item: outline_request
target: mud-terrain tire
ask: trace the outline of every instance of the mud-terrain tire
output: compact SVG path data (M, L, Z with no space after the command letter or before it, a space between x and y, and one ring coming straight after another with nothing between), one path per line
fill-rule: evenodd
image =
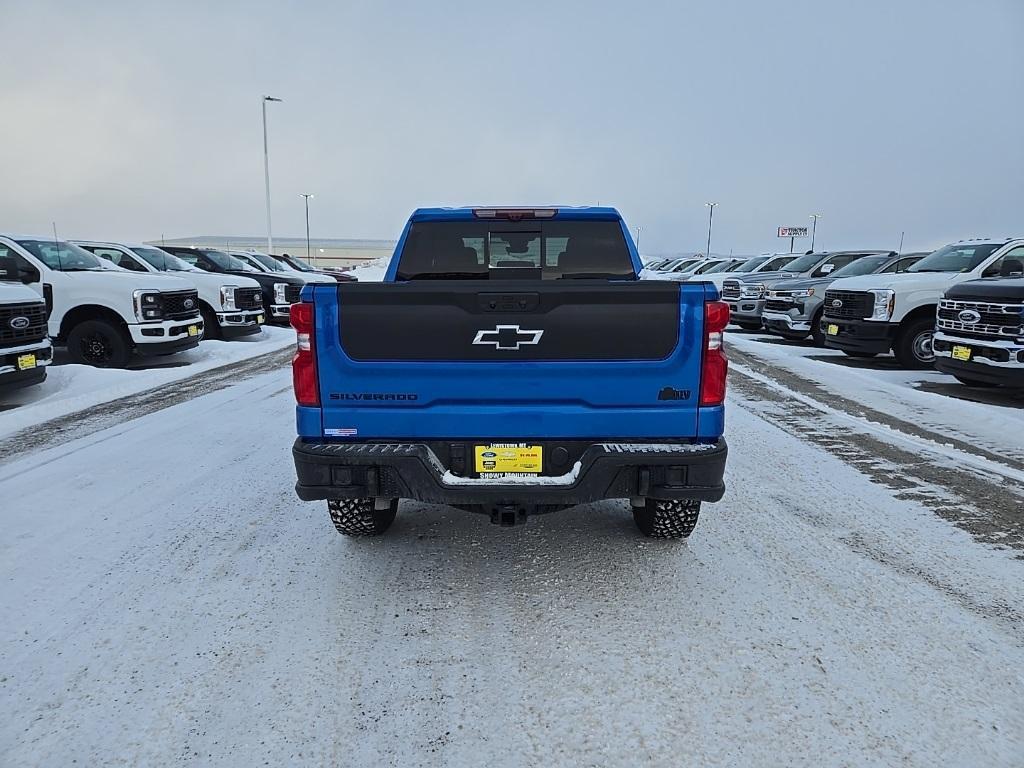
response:
M757 331L762 328L762 324L760 323L740 322L735 323L741 328L745 330L752 331Z
M381 535L390 527L396 516L398 500L392 499L388 507L382 510L375 509L373 498L351 499L328 500L328 508L331 520L339 533L349 536L370 536Z
M633 515L636 526L646 537L660 539L685 539L691 534L697 524L701 505L699 500L668 500L646 499L643 507L633 507Z
M105 320L86 320L76 325L70 332L67 339L67 350L70 358L75 363L102 368L125 368L131 359L131 342L126 332L119 327Z
M993 388L998 386L997 384L990 382L983 381L954 374L954 377L964 386L976 388Z
M900 331L893 346L894 355L902 367L910 369L929 369L933 367L934 355L932 348L935 321L931 318L922 318L909 324Z

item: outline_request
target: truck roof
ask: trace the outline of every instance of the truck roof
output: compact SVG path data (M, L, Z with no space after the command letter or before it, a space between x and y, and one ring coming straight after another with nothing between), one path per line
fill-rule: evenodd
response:
M513 220L530 219L591 220L621 220L621 216L615 207L597 206L565 206L552 205L535 207L517 206L479 206L418 208L412 214L409 220L417 222L450 220L455 221L507 219Z
M99 241L95 240L73 239L69 242L80 245L85 244L95 246L106 246L123 247L132 249L137 248L159 248L159 246L151 246L140 243L121 241L105 240Z

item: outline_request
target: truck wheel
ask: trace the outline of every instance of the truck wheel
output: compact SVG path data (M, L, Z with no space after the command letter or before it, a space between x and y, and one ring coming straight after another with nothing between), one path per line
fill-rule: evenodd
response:
M124 368L131 359L131 343L122 329L104 320L88 320L76 325L67 336L67 350L73 362L103 368Z
M215 313L204 305L200 308L204 326L203 339L212 340L220 339L222 335L220 327Z
M906 328L902 329L896 339L893 349L894 354L898 362L905 368L918 369L933 368L934 354L932 347L935 321L931 318L923 318L909 324Z
M670 500L646 499L643 507L633 507L634 521L641 532L647 537L661 539L686 539L692 532L697 524L701 505L701 501L689 499Z
M814 347L821 348L825 346L825 336L821 328L821 323L823 315L823 311L818 311L813 317L811 323L811 336Z
M959 382L965 386L977 388L993 388L998 386L997 384L966 377L954 374L954 376Z
M386 509L381 510L375 509L374 498L361 498L359 499L328 500L328 508L332 522L339 533L349 536L370 536L383 534L391 525L396 515L398 503L398 499L392 499Z
M761 329L762 325L761 323L738 322L736 323L740 328L751 331L756 331Z

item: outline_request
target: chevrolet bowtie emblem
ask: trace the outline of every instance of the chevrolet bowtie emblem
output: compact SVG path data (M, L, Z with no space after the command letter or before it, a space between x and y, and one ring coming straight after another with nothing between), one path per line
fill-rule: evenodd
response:
M492 330L478 330L472 344L477 345L487 345L494 346L497 350L508 351L514 351L519 350L521 346L538 344L544 332L543 330L525 330L516 325L498 325Z

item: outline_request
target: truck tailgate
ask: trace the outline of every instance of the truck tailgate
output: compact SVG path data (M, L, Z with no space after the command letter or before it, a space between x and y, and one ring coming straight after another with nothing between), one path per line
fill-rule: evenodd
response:
M315 337L322 408L299 414L300 434L363 440L403 438L662 438L681 439L699 437L698 410L705 301L718 297L712 287L697 283L578 280L551 281L435 280L400 283L360 283L306 288L317 306Z

